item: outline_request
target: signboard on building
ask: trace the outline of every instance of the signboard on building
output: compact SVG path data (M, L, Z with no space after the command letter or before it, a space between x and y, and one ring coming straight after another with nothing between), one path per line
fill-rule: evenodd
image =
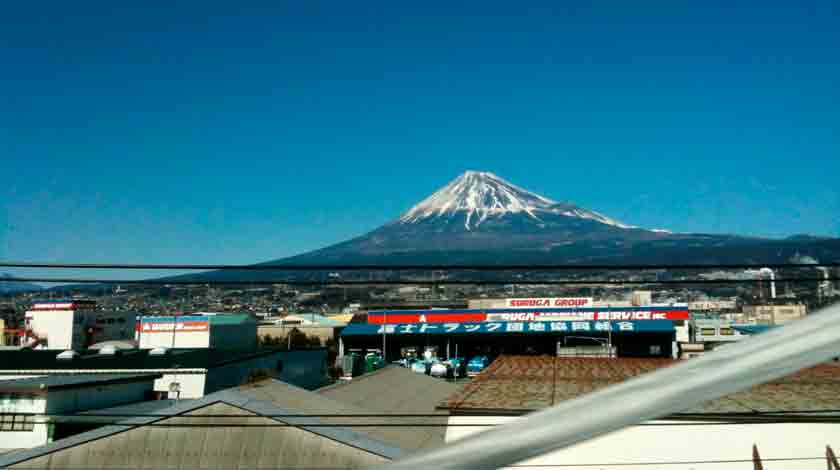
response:
M675 321L690 319L688 309L684 307L627 307L599 308L590 308L496 309L469 309L435 310L373 311L368 313L368 324L391 324L406 323L415 324L430 323L522 321L526 322L549 321L648 321L662 320Z
M29 310L36 311L64 311L82 309L92 309L96 307L96 302L83 300L69 301L42 301L34 302Z
M370 324L350 324L342 331L341 336L381 335L386 334L402 335L423 334L530 334L553 333L597 334L610 332L616 333L651 332L674 332L673 322L665 320L657 320L637 321L629 320L627 321L559 321L551 322L547 321L529 322L464 322L430 323L386 324L382 325Z
M533 307L558 308L591 307L594 299L587 297L560 297L558 298L513 298L505 299L505 308L535 308Z
M707 300L703 301L699 301L689 302L688 307L690 311L734 311L737 306L735 300Z
M157 333L188 332L209 331L209 318L201 316L193 317L181 317L176 319L172 317L146 317L142 319L138 327L139 331L144 334L149 333Z

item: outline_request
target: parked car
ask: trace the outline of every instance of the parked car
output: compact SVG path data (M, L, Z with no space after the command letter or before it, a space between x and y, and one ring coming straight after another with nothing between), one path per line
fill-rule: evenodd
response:
M466 372L468 376L473 376L477 375L490 364L489 358L486 356L478 356L471 359L468 363L466 368Z
M430 375L434 377L447 377L448 369L452 367L448 364L443 362L436 362L431 365L430 371Z
M426 362L421 360L417 360L411 364L411 370L416 373L420 373L425 374L427 371L427 366Z

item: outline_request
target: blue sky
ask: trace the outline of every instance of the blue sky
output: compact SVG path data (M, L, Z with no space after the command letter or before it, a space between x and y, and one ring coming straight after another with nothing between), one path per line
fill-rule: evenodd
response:
M467 169L492 171L514 183L557 200L569 200L628 223L652 228L775 236L805 233L840 236L840 9L836 2L759 2L734 9L728 2L661 2L632 7L596 2L421 2L408 8L399 2L224 2L227 6L208 6L208 2L137 2L136 8L91 1L9 4L0 21L0 258L39 261L248 263L283 257L346 239L382 225Z

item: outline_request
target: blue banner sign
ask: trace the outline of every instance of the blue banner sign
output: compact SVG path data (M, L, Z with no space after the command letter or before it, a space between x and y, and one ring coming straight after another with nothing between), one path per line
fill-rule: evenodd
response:
M674 332L674 325L672 321L664 320L648 320L644 321L572 321L536 322L493 322L443 323L375 324L350 324L342 331L341 336L379 335L386 334L404 335L421 334L543 334L547 333L562 334L570 333L581 334L587 334L649 332Z

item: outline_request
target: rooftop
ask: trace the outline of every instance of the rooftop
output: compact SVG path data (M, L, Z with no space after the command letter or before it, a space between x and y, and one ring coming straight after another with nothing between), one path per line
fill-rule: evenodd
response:
M114 355L104 355L95 350L79 351L79 356L71 360L61 360L56 357L62 351L52 350L0 350L0 375L5 374L21 375L21 371L68 371L90 370L103 371L124 370L128 371L172 369L176 367L184 369L197 368L205 369L278 352L274 350L240 351L201 348L199 349L173 349L162 355L150 355L148 350L136 350L123 351Z
M375 372L353 379L350 383L324 387L313 393L276 380L268 380L239 388L238 393L304 414L335 415L351 416L356 415L367 415L364 417L320 417L319 422L331 424L354 423L353 429L372 438L406 450L413 450L443 446L448 414L434 408L438 402L458 390L461 386L412 372L405 368L390 366ZM439 414L441 418L433 417L408 418L404 417L388 417L389 414ZM416 423L426 426L406 427L394 427L389 425ZM438 423L442 426L428 426Z
M316 463L327 468L361 468L383 463L403 456L403 451L351 429L306 425L319 423L318 419L288 417L300 413L258 400L234 389L208 395L200 399L182 401L175 405L147 408L143 405L136 409L123 407L121 411L127 414L138 412L154 413L155 416L126 418L118 423L59 440L36 448L16 451L0 456L0 468L81 468L77 462L82 462L85 468L103 469L118 468L166 468L187 470L197 468L310 468Z
M140 381L151 381L162 376L158 374L77 374L75 375L56 375L28 378L22 378L11 380L0 380L0 392L27 392L70 389Z
M645 373L677 363L669 359L591 358L568 358L521 356L501 356L478 376L460 390L439 403L439 407L455 412L523 413L548 407L586 394ZM784 378L718 399L712 400L685 412L702 414L807 411L840 409L840 367L829 365L819 365Z

